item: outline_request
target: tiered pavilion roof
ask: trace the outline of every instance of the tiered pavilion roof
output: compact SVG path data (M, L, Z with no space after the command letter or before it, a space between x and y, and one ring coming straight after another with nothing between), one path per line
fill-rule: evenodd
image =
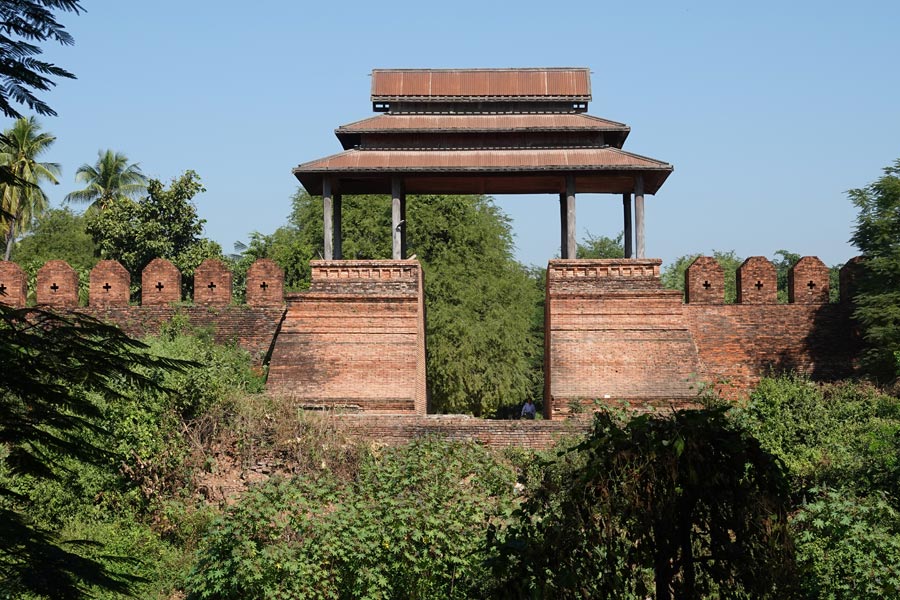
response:
M589 70L584 68L544 68L536 69L373 69L371 96L374 110L383 114L339 127L335 132L345 151L297 166L293 172L310 194L323 195L327 204L341 194L390 193L401 205L396 212L401 239L404 233L405 193L559 193L563 223L562 258L574 257L574 199L576 193L614 193L628 196L626 254L630 255L630 194L635 192L638 230L638 256L642 256L643 194L656 194L674 168L670 164L621 149L631 129L625 124L585 114L591 95Z

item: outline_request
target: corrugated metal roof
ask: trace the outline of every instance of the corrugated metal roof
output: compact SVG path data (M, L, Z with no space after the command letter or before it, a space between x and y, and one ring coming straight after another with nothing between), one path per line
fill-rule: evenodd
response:
M339 127L335 132L338 136L343 133L374 133L399 131L410 132L444 132L463 131L482 132L505 131L554 131L577 130L602 131L630 131L629 127L624 124L584 114L542 114L460 115L432 114L427 115L383 114Z
M617 148L605 147L599 148L455 150L350 150L331 156L302 164L294 169L293 173L368 172L388 171L400 173L404 172L521 171L545 171L625 169L672 171L672 166L664 162L623 151Z
M371 98L373 102L387 102L395 100L462 99L471 98L484 99L556 99L588 102L591 98L590 71L586 68L533 68L523 69L374 69L372 73L372 87Z

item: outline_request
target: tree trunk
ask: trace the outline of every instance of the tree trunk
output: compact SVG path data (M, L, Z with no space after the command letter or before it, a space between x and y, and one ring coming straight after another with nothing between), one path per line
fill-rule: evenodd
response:
M10 219L8 226L8 230L6 234L6 246L4 258L5 261L9 261L11 254L15 237L15 228L17 221L15 217Z

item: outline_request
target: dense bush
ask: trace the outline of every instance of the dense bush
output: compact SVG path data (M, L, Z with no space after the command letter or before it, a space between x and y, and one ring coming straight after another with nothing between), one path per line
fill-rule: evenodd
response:
M480 596L485 582L483 538L489 524L511 509L514 475L489 452L472 444L446 442L424 438L405 446L374 451L364 459L355 482L339 481L325 474L318 478L273 479L246 494L212 530L187 581L191 598L216 599L258 597L293 598L467 598Z

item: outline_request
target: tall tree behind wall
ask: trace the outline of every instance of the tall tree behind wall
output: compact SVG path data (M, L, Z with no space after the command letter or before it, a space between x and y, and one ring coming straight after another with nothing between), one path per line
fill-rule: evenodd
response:
M542 384L542 331L537 317L543 292L536 278L513 258L514 243L509 221L487 196L409 196L407 210L408 253L422 262L425 272L426 331L428 342L428 370L433 404L439 412L459 412L488 416L540 395ZM294 197L289 226L256 242L258 256L261 248L271 258L290 257L293 264L282 264L287 273L287 284L296 288L308 287L308 271L297 271L298 252L308 251L308 259L322 256L323 224L321 200L300 191ZM343 201L343 256L348 259L383 259L391 256L391 222L389 198L381 196L344 196Z

